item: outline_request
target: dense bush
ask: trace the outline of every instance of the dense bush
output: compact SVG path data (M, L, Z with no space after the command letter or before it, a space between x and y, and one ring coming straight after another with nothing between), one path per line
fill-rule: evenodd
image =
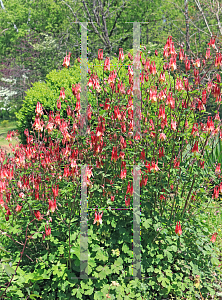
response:
M120 62L113 66L119 72L115 81L101 87L104 77L102 68L97 71L100 82L93 81L89 97L90 109L87 114L89 125L87 129L88 136L79 136L80 124L80 108L78 84L72 101L72 82L68 83L50 80L44 86L46 112L44 115L44 102L32 104L33 109L23 108L23 116L30 115L30 120L35 121L33 130L38 131L38 138L33 137L32 131L25 128L24 133L27 138L27 145L20 145L13 149L14 157L10 158L0 155L1 170L0 177L0 203L6 219L1 218L0 223L4 231L1 240L4 245L13 251L9 254L5 248L1 259L11 262L11 266L5 262L1 290L16 299L28 297L33 298L41 296L45 299L102 299L106 298L130 299L162 299L168 296L187 297L194 293L206 297L208 293L214 295L216 285L214 275L220 274L214 267L220 265L215 255L215 229L209 224L203 225L203 218L201 214L206 202L210 203L216 196L215 192L207 190L208 176L213 179L215 184L219 184L220 180L219 172L211 167L204 167L204 152L208 149L207 143L210 138L215 139L220 132L220 123L216 120L208 120L206 124L196 124L196 109L204 114L204 100L197 99L205 88L205 84L200 84L197 90L197 74L193 83L193 73L182 79L175 71L174 67L176 58L172 52L171 69L163 67L160 59L155 68L154 64L146 65L142 54L136 58L138 64L142 61L147 77L142 87L142 99L138 108L132 100L133 88L132 78L124 77L124 69L119 70ZM142 253L141 270L143 280L127 280L132 274L132 227L134 219L132 208L136 209L133 198L135 194L133 182L140 175L140 214L136 213L136 221L141 220L141 249ZM80 202L84 186L86 186L88 201L88 275L97 278L86 281L71 278L79 276L80 254L79 230L81 209ZM62 86L67 89L69 85L69 99L63 100L57 114L48 115L50 110L56 111L56 99ZM141 114L141 133L135 132L134 115ZM172 40L169 36L165 50L173 52ZM48 93L51 97L51 107L46 101ZM133 166L140 168L139 174L135 175ZM81 170L83 165L87 166L85 175ZM119 82L118 77L122 78L126 86ZM13 280L13 286L7 278L6 274ZM72 72L70 67L60 77L67 73ZM71 112L65 115L68 104ZM213 95L218 85L214 82ZM200 276L201 285L196 276ZM103 209L103 214L96 216Z
M195 294L198 295L199 290L194 285L195 275L200 275L201 283L200 287L202 295L206 297L208 293L215 294L215 290L220 290L219 282L213 274L216 267L219 263L214 253L215 249L209 239L209 228L207 223L203 222L204 214L199 218L192 218L191 222L184 222L183 229L183 237L175 236L174 224L167 225L167 221L157 216L154 221L142 214L141 221L142 280L124 278L132 276L132 244L131 239L132 213L120 211L116 214L112 211L105 214L102 226L95 228L90 218L88 231L89 243L89 263L88 267L89 277L95 277L95 279L82 280L71 278L79 276L80 261L79 238L80 233L77 218L72 220L71 231L71 267L68 267L68 248L69 240L66 224L54 218L50 225L53 229L51 237L41 242L41 233L36 233L29 241L12 285L7 289L7 296L15 299L24 299L30 294L32 299L37 299L38 294L44 299L106 299L105 295L110 295L111 299L142 299L167 299L171 295L180 299L196 299ZM14 270L19 261L21 246L15 243L4 235L2 241L5 249L11 250L0 253L0 259L6 266L10 261ZM19 234L21 226L24 226L25 220L17 222L15 227L11 228L8 224L4 225L4 230L11 235ZM0 285L7 281L7 274L2 269L2 276L0 280ZM44 225L38 225L38 232L44 231Z

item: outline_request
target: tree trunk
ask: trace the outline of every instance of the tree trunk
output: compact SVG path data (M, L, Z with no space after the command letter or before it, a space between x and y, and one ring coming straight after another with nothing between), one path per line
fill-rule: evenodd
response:
M185 11L185 15L186 29L186 49L188 53L190 49L189 34L189 25L188 10L188 0L184 0Z

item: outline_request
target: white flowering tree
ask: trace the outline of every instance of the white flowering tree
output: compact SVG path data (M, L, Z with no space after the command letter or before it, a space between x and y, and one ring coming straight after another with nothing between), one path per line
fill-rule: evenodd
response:
M17 91L13 89L13 85L14 87L16 84L16 79L10 78L1 78L2 83L3 82L10 83L11 87L11 88L1 86L0 89L0 112L1 114L2 110L10 111L11 109L11 107L13 96L17 95Z

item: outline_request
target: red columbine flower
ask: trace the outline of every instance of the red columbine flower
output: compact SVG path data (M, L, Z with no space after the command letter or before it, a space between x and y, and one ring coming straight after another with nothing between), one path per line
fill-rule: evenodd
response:
M125 204L127 207L130 206L130 198L129 196L126 200L126 194L125 196Z
M145 186L146 186L148 179L147 175L145 178L142 174L142 180L140 182L140 187Z
M134 138L136 140L140 140L140 135L138 131L137 131Z
M22 207L23 206L17 205L16 209L14 209L18 212L20 212Z
M215 67L218 67L218 69L221 65L222 57L221 53L217 53L215 59Z
M100 215L99 211L98 214L95 212L95 218L93 223L94 225L97 221L97 226L100 224L98 223L102 224L102 219L103 211Z
M152 160L151 165L151 166L150 170L154 170L154 172L156 172L160 170L158 166L158 160L157 160L156 164L154 160Z
M208 96L206 94L207 92L205 88L202 92L202 100L203 104L206 104L206 97Z
M121 169L121 173L120 177L121 179L126 178L126 175L127 171L124 167L124 169Z
M104 71L109 70L110 72L110 58L106 57L104 64Z
M200 67L200 59L196 59L195 63L193 63L194 66L198 68Z
M206 56L206 59L210 58L210 48L207 48L205 58Z
M198 141L196 141L192 149L192 152L199 152L198 149Z
M212 117L208 116L207 127L207 131L208 133L213 131L214 129L214 122L212 121Z
M177 158L175 155L174 164L174 168L179 169L180 163L180 159L177 160Z
M121 151L119 155L119 158L124 159L125 155L125 153Z
M193 192L193 195L191 196L191 200L195 201L196 200L196 196L197 196L196 192Z
M194 123L193 126L191 134L194 136L199 136L198 128L195 126L198 126L198 123Z
M167 118L166 116L166 118L161 120L161 128L163 131L165 126L168 127Z
M115 160L113 161L116 162L118 158L117 151L116 147L113 147L111 160Z
M60 91L60 93L59 100L61 97L64 101L65 97L64 87L62 87Z
M19 192L19 197L23 199L24 199L24 193L22 191L20 194Z
M141 56L139 50L136 55L135 54L134 65L136 69L140 69L141 67L141 61L140 63Z
M171 130L174 130L175 131L177 126L177 122L172 119L171 120Z
M133 183L130 187L130 183L128 180L128 184L126 194L129 193L130 193L131 197L133 193Z
M164 148L162 147L163 148L159 148L159 158L164 157Z
M180 91L184 90L184 85L183 87L182 79L181 81L178 77L177 79L176 84L176 90Z
M122 121L121 128L122 133L125 133L126 131L126 124L123 122Z
M186 57L185 63L185 67L186 71L189 71L190 69L190 62L188 58Z
M208 45L213 47L215 50L215 37L211 37L210 42L209 41Z
M57 109L60 110L61 108L61 102L58 98L57 103Z
M165 119L166 115L165 114L165 107L161 105L160 105L159 109L159 113L158 118L161 119Z
M35 121L33 125L33 127L34 127L36 131L43 131L43 127L38 116L37 118L36 116Z
M57 185L56 184L54 189L52 186L52 190L55 198L56 196L57 198L58 194L59 186Z
M220 171L221 164L219 163L216 167L215 171L215 175L216 173L217 175L220 174L221 170Z
M144 148L141 152L140 158L141 160L145 160L145 153Z
M155 61L154 61L152 62L151 62L150 66L149 70L150 68L150 72L153 76L154 75L157 73L155 63Z
M175 228L175 233L179 235L179 237L182 233L182 231L181 226L179 221L179 226L177 221L176 230Z
M43 218L40 212L39 211L35 211L37 212L34 212L35 216L38 220L43 219Z
M149 172L150 174L151 170L151 167L150 162L149 164L146 160L146 165L144 166L148 169L144 172L148 173Z
M110 109L110 105L109 102L108 104L109 100L110 99L106 98L105 107L104 105L105 110L106 110Z
M164 195L166 194L161 194L160 196L160 200L164 200L165 199ZM162 192L165 192L165 189L162 189Z
M119 60L123 60L122 61L124 60L123 48L119 48Z
M200 161L200 165L203 170L204 168L204 161Z
M166 139L166 135L164 133L160 133L160 136L159 137L161 141L164 141Z
M212 236L212 237L210 241L212 241L214 243L216 241L217 233L214 233Z
M173 109L175 108L175 100L172 96L172 92L169 92L168 96L167 97L166 105L170 104L172 110Z
M157 87L154 87L150 88L150 94L149 98L151 101L153 103L157 101ZM148 91L149 93L149 90Z
M99 49L98 52L98 60L103 60L103 49Z
M162 83L166 81L165 75L166 74L162 71L159 78L159 82Z
M220 89L219 84L218 86L215 82L212 87L212 91L211 91L214 97L216 98L220 96Z
M215 116L215 120L221 121L220 120L219 111Z
M188 91L190 90L189 83L188 79L184 77L183 81L184 79L184 82L185 90ZM182 106L183 108L187 108L187 103L185 100L185 104L182 100Z
M40 102L38 102L36 106L36 107L35 111L38 116L43 114L42 104L41 106Z
M47 229L45 224L45 232L46 236L52 235L51 234L51 228L49 226Z
M53 201L49 199L48 201L49 205L49 209L48 210L52 209L51 210L51 212L54 212L57 207L56 202L56 198L53 203Z
M180 61L184 60L184 51L181 47L179 54L179 60L182 60Z
M170 59L170 61L169 66L172 72L175 70L176 70L177 66L176 65L176 59L173 55Z
M167 96L166 95L166 88L161 90L160 91L157 96L157 98L161 100L165 100Z
M220 188L221 187L218 186L214 187L214 191L212 196L213 200L215 198L216 200L219 196Z
M9 209L8 208L6 213L8 216L12 214L11 213Z
M80 84L75 84L75 87L74 84L72 84L72 89L73 95L77 97L77 95L81 92L81 88Z
M70 65L70 61L71 53L69 52L68 56L66 51L66 56L64 57L63 66L63 67L68 68Z

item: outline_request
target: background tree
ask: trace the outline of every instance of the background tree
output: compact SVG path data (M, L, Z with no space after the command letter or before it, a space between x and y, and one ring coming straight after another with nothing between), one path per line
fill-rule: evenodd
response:
M47 73L54 69L60 69L63 58L67 52L71 52L74 59L81 56L81 27L80 22L93 22L88 24L88 57L91 62L97 55L98 49L104 49L104 56L108 55L111 59L117 54L119 48L128 49L133 49L133 21L141 22L141 43L147 46L151 52L162 50L169 35L173 36L174 42L180 45L184 42L185 49L186 39L189 43L189 59L197 57L201 58L205 56L204 50L212 35L216 35L216 46L219 50L221 42L221 4L219 0L210 1L204 0L153 0L149 1L121 0L104 1L100 0L34 0L1 0L4 5L4 9L0 6L0 60L9 71L1 73L4 78L16 80L16 85L12 87L8 82L8 90L17 89L17 94L12 95L10 102L22 103L26 90L36 81L44 81ZM6 86L6 81L0 81L0 88ZM10 78L5 75L10 74Z

